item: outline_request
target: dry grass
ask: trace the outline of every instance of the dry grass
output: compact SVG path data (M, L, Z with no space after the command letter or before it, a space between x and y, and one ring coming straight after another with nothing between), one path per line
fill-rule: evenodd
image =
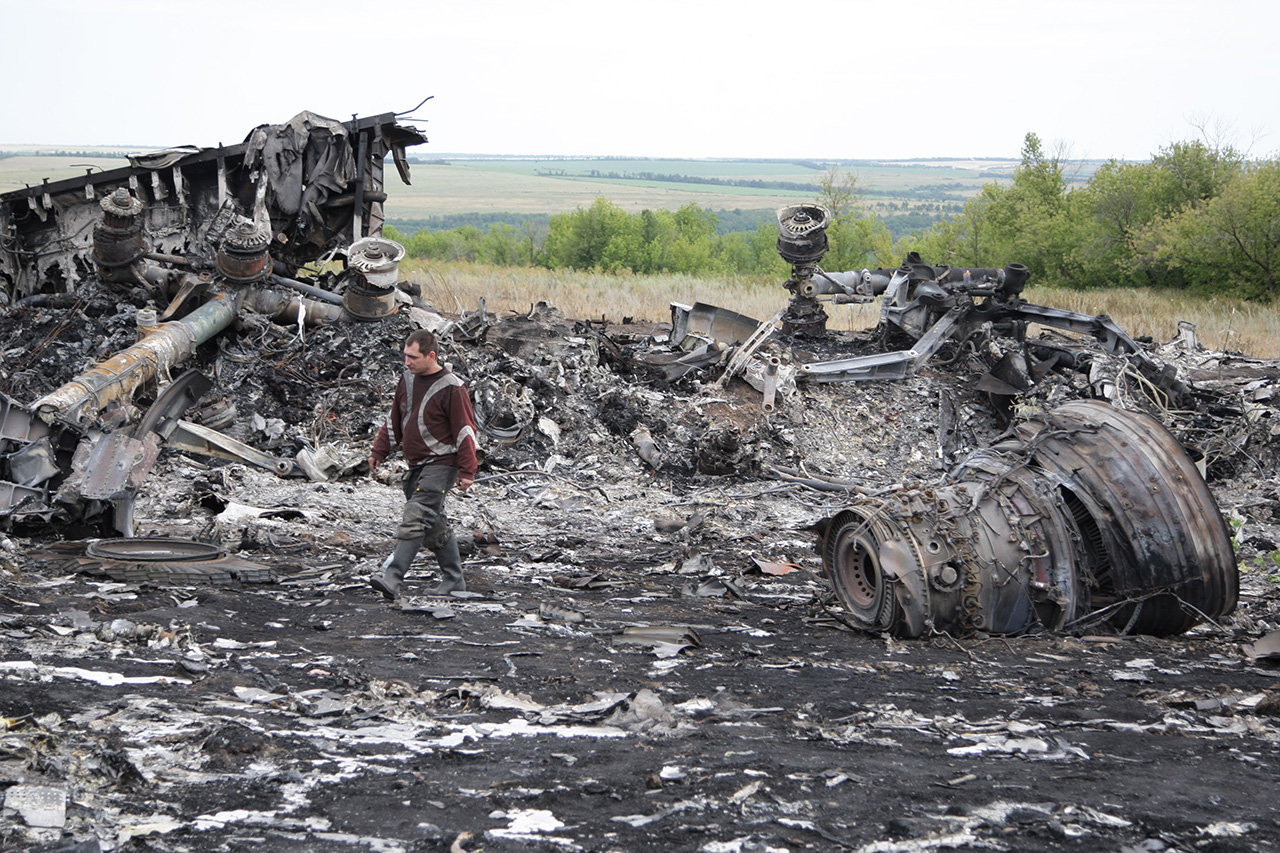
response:
M568 317L587 319L604 317L611 322L620 322L625 316L639 320L662 321L670 317L669 302L707 302L752 316L769 317L785 303L787 295L775 280L750 277L698 278L680 275L617 275L576 271L502 267L464 263L420 262L410 260L401 265L401 277L422 285L424 296L441 311L452 312L475 309L482 296L490 312L526 312L538 301L550 302Z
M1218 297L1210 298L1192 296L1182 292L1145 289L1120 289L1108 291L1077 291L1049 288L1039 289L1031 287L1024 295L1029 301L1084 313L1108 315L1133 336L1148 336L1157 341L1168 341L1176 336L1179 321L1187 321L1195 325L1200 342L1208 348L1241 353L1256 358L1280 358L1280 310L1275 306Z
M611 275L587 272L500 267L463 263L422 262L410 260L402 264L401 276L422 285L424 296L441 311L453 313L475 309L483 296L489 311L523 313L539 300L553 304L568 317L664 321L670 318L670 302L707 303L765 320L785 304L789 296L777 279L744 276L701 278L678 275ZM1259 358L1280 358L1280 313L1273 307L1223 299L1198 299L1179 293L1141 290L1075 291L1032 287L1023 296L1034 303L1090 314L1107 314L1128 333L1162 342L1175 338L1180 320L1193 323L1204 346L1228 350ZM827 305L832 329L867 329L878 323L880 309L878 301L867 305Z

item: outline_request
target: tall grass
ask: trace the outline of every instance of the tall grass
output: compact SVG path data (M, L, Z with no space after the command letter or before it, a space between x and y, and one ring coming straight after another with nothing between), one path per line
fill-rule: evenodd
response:
M491 266L480 264L406 260L401 266L401 277L420 285L425 299L446 314L476 309L483 297L489 311L499 313L526 313L538 302L549 302L570 318L661 322L670 319L670 302L705 302L763 320L782 308L790 297L779 279L757 276L729 276L697 278L679 274L641 275ZM1280 312L1274 307L1221 298L1199 298L1175 291L1135 290L1079 291L1033 286L1022 295L1030 302L1088 314L1107 314L1128 333L1162 342L1176 338L1180 320L1194 324L1201 342L1208 348L1238 352L1255 358L1280 358ZM873 328L880 318L878 301L863 305L828 305L829 328L855 330Z
M1157 341L1167 341L1176 336L1179 321L1186 321L1195 325L1201 343L1211 349L1235 352L1258 358L1280 358L1280 306L1255 303L1220 297L1199 297L1175 290L1131 289L1077 291L1055 288L1031 288L1022 295L1029 301L1089 314L1107 314L1132 336L1148 336Z

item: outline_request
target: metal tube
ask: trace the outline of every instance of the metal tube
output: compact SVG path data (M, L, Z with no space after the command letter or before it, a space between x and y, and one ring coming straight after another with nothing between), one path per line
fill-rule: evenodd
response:
M185 267L191 267L191 260L183 256L156 252L148 252L143 258L162 263Z
M305 283L284 277L273 273L269 278L276 283L290 288L319 300L339 305L343 304L342 296Z
M92 368L34 403L31 408L48 423L60 418L78 423L99 412L111 401L127 401L138 387L185 360L199 346L230 326L236 314L235 298L228 293L219 293L181 319L164 323L141 341Z
M242 295L242 306L286 323L297 323L299 311L302 312L304 326L319 326L328 325L349 318L342 305L303 298L299 296L290 297L277 292L262 290L251 290Z

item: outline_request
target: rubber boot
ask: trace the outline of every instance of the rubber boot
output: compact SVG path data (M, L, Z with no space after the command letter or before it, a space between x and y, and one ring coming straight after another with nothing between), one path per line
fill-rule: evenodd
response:
M420 547L420 540L399 540L393 553L383 565L381 574L372 576L369 584L390 601L399 597L400 589L407 571Z
M450 532L446 541L440 548L433 551L439 565L443 578L442 582L431 591L433 595L446 595L455 591L466 591L466 587L458 545L454 534Z

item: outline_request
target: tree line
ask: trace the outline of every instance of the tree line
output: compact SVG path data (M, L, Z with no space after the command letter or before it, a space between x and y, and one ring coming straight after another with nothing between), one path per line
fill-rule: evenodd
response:
M825 270L895 267L912 250L931 263L981 267L1027 264L1035 281L1070 288L1152 286L1260 300L1275 299L1280 285L1280 160L1248 158L1232 147L1198 140L1169 143L1146 162L1107 161L1085 182L1075 181L1063 156L1047 153L1035 133L1026 135L1019 164L1008 183L987 183L955 213L942 216L926 227L894 238L885 222L861 198L853 175L832 167L821 176L816 200L832 210ZM776 224L765 220L749 230L721 231L715 213L692 203L675 210L628 212L601 195L588 207L515 226L505 223L402 234L389 226L386 235L403 243L411 257L636 273L733 274L787 275L788 267L776 254Z

